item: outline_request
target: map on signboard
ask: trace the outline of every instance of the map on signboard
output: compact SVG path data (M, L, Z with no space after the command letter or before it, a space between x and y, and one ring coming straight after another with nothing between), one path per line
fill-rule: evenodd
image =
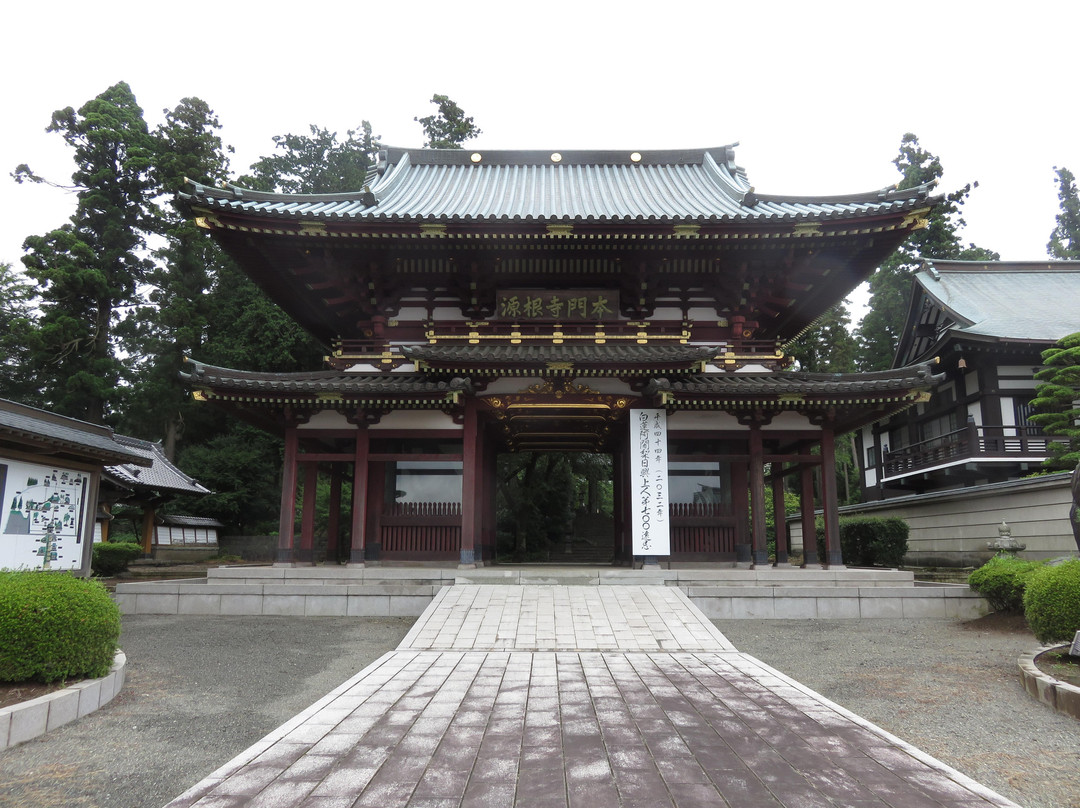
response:
M79 569L82 563L82 540L85 521L89 476L87 472L13 461L0 464L0 486L6 507L3 513L3 525L0 531L0 569Z

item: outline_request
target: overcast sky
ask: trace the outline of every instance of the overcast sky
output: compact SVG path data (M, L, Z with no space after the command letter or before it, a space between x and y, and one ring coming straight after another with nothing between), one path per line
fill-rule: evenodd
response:
M869 191L898 181L893 161L903 134L912 131L945 165L944 191L978 181L965 212L965 239L999 252L1004 259L1043 260L1057 209L1054 166L1080 171L1076 48L1080 2L756 2L488 2L388 3L219 0L215 3L63 2L11 3L1 14L4 128L0 144L0 261L18 263L23 238L61 226L74 209L71 195L41 186L17 185L7 175L21 162L62 183L72 174L71 154L59 135L44 132L55 109L79 106L120 80L130 83L152 127L185 96L207 100L224 125L223 139L235 147L234 174L273 149L273 135L306 132L311 123L343 133L369 119L386 145L419 146L423 135L414 117L430 114L432 93L449 94L483 130L476 149L660 149L717 146L737 141L736 158L761 193L828 194Z

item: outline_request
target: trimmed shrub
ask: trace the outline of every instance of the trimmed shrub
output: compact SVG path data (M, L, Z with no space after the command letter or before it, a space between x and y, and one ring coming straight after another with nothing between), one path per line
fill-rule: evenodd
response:
M900 566L907 551L909 530L907 523L899 518L848 517L839 519L840 544L845 564L855 566L876 566L894 568ZM823 525L819 540L819 554L823 547Z
M114 575L127 569L130 562L142 556L142 548L140 544L125 542L100 542L93 545L91 570L98 576L109 576Z
M99 582L53 572L2 572L0 576L0 681L17 682L31 680L46 682L75 678L104 676L113 664L121 626L120 610Z
M1043 566L1030 576L1023 597L1024 612L1028 623L1039 642L1046 644L1071 641L1080 627L1080 559L1074 559L1054 566Z
M1010 554L1000 554L993 557L985 564L971 573L968 580L969 587L987 599L994 611L1019 613L1024 609L1023 601L1026 585L1033 574L1043 566L1041 562L1021 560Z

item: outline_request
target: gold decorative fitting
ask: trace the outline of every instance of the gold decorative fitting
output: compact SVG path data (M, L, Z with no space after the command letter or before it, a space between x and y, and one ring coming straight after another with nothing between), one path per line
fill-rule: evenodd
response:
M547 224L547 234L554 236L568 236L573 234L574 226L571 224Z
M931 393L927 391L919 391L913 400L917 403L928 403L931 399Z
M550 158L553 163L557 163L561 162L562 158L561 154L557 152L552 153Z
M446 225L442 224L420 224L420 236L445 236L447 229Z
M300 222L300 232L302 235L321 236L327 235L327 232L325 224L321 222Z
M778 398L779 403L802 403L806 401L806 398L804 394L792 393L787 394L781 394Z
M341 393L319 393L316 397L318 401L324 402L337 401L341 401L345 399Z
M699 236L700 226L696 224L678 224L674 226L674 236L681 238L694 238Z
M792 234L798 237L817 236L822 235L820 223L814 222L807 222L805 223L796 223Z
M479 163L482 159L482 154L475 152L470 155L471 162L475 163Z
M906 215L901 223L901 227L909 228L913 230L924 229L929 226L929 221L926 217L930 210L929 206L912 211Z
M642 155L638 152L633 152L630 156L630 160L635 163L639 163L642 159Z
M548 362L546 365L549 370L569 371L573 370L574 366L573 362Z
M206 402L208 399L207 392L200 390L193 390L192 393L192 400L199 402Z

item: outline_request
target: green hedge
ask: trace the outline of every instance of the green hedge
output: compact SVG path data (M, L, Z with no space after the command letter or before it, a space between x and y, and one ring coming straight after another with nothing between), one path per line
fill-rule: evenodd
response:
M91 570L98 576L109 576L114 575L127 569L129 563L142 555L142 547L138 544L126 542L100 542L93 545Z
M0 572L0 681L16 682L34 680L49 682L71 678L104 676L113 664L121 626L120 611L100 582L54 572Z
M1043 566L1030 576L1023 597L1024 614L1030 627L1040 643L1047 644L1071 641L1080 627L1080 559L1074 559L1054 566Z
M1024 607L1023 602L1026 585L1033 574L1043 566L1041 562L1027 561L1021 560L1010 554L998 554L985 564L971 573L968 580L969 587L986 598L994 610L1000 612L1021 612Z
M839 521L840 544L844 563L851 566L873 566L895 568L900 566L907 552L909 531L907 523L902 518L856 517L841 517ZM816 521L819 555L824 554L825 540L823 519L819 516Z

